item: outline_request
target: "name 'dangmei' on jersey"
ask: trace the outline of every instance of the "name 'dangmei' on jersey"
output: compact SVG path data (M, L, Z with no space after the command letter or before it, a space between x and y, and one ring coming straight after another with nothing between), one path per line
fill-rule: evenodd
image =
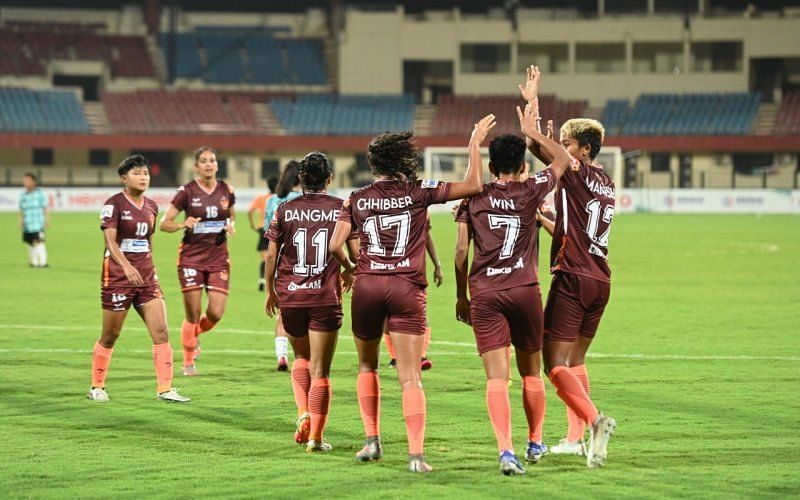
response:
M297 221L324 222L335 222L339 219L340 211L338 210L332 210L326 211L318 209L288 209L285 211L284 218L285 222Z

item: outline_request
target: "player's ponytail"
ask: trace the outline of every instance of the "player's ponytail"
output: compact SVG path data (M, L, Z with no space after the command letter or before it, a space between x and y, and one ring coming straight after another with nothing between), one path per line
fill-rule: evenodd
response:
M299 166L299 174L302 186L304 191L314 192L323 191L327 185L329 180L332 176L333 172L332 166L330 161L323 153L317 152L312 152L305 156Z
M299 176L299 162L292 160L286 166L279 179L276 191L277 198L286 198L293 188L299 185L300 181Z

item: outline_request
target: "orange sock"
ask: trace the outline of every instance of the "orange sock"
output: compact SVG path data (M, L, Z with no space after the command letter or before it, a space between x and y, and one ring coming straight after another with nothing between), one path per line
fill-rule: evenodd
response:
M583 438L585 433L585 424L575 412L568 407L567 410L568 428L567 439L570 442L574 442ZM590 395L590 387L588 375L585 364L584 364L568 368L580 381L587 395Z
M581 384L580 380L565 366L556 366L550 372L549 377L552 383L556 388L557 394L585 423L591 425L597 416L598 411Z
M327 420L329 412L332 393L328 377L327 378L312 379L309 395L310 431L309 439L320 442Z
M157 392L160 393L168 391L172 388L173 372L173 352L169 342L166 343L153 345L153 358L157 379Z
M309 369L309 361L305 359L299 358L294 360L291 371L292 381L292 387L299 416L304 413L309 409L308 403L311 380Z
M357 391L361 416L365 429L365 433L367 437L379 436L380 412L380 384L379 377L377 372L360 372L357 381Z
M392 337L388 334L384 334L385 343L387 350L388 353L391 359L396 359L396 355L394 347L391 338Z
M487 379L486 386L486 403L490 419L496 438L499 451L513 450L513 446L511 436L511 409L508 392L508 384L506 379Z
M426 419L426 401L424 392L421 387L410 387L402 391L403 403L403 412L407 433L409 454L414 455L418 455L423 454Z
M540 377L525 376L522 381L523 389L523 408L524 406L529 432L528 439L533 442L542 443L542 430L546 407L546 396L544 382Z
M204 315L200 319L198 325L197 335L204 333L214 328L217 322L213 322Z
M197 333L198 324L194 323L190 323L184 320L181 329L181 334L183 350L183 366L186 366L194 364L194 356L197 345Z
M431 334L431 328L428 326L426 326L424 338L422 357L427 357L427 351L429 346Z
M104 388L105 384L105 381L113 352L113 348L106 348L96 342L93 349L92 366L92 388Z

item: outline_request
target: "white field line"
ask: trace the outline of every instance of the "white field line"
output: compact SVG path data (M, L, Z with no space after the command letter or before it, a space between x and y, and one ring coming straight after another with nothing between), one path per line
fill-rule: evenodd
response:
M617 353L605 353L589 352L586 357L597 359L632 359L646 361L775 361L800 362L800 356L729 355L695 355L673 354ZM30 330L91 331L96 328L71 325L36 325L14 324L0 324L0 330ZM466 347L471 349L464 351L432 351L430 355L443 356L477 356L474 343L430 340L432 345ZM63 349L53 348L49 349L21 348L10 349L0 348L0 354L26 353L43 354L59 353L64 354L84 354L91 353L91 349ZM236 355L260 355L271 356L275 353L271 350L227 349L213 349L208 352ZM229 329L220 328L213 331L220 333L259 335L272 335L271 329L267 330ZM123 350L132 353L151 353L151 350L139 349ZM147 331L144 327L138 325L125 328L126 330ZM337 350L337 354L356 355L356 351L345 351Z

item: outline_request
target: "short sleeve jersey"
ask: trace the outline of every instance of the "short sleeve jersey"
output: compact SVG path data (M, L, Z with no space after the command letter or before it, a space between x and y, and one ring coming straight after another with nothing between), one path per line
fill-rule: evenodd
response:
M359 238L359 256L355 274L396 275L423 287L427 286L425 266L425 256L427 223L427 206L446 202L450 191L450 183L429 180L415 181L379 180L352 193L345 202L339 219L349 222Z
M233 189L223 181L217 181L215 188L208 192L198 181L194 180L180 187L171 202L179 211L183 211L187 217L196 217L200 219L192 231L186 228L179 251L179 265L212 271L220 271L228 268L228 255L227 242L225 230L226 220L230 218L230 209L235 205L235 195Z
M341 301L341 291L339 283L339 264L328 251L329 243L340 214L343 200L323 193L307 193L279 206L266 234L268 239L281 245L276 284L276 289L281 307L298 307L339 305Z
M505 182L495 181L485 185L481 193L463 202L456 217L457 222L467 223L471 226L474 240L474 254L469 277L469 290L472 297L486 292L503 290L538 283L536 260L538 228L536 212L545 197L556 185L556 178L549 168L521 182Z
M36 188L29 192L27 191L23 192L20 198L20 208L23 218L23 231L28 233L35 232L40 232L44 230L45 222L45 210L48 206L48 202L46 196L41 188Z
M156 202L144 196L141 208L122 191L105 201L101 211L101 229L117 229L116 241L124 255L133 267L140 273L145 286L158 282L153 261L151 248L158 208ZM110 253L106 247L103 264L102 285L117 287L135 287L127 278L121 266L110 257Z
M607 259L609 235L615 208L615 187L613 181L600 166L588 164L573 158L571 164L560 180L555 199L555 207L557 214L551 250L551 272L560 271L589 277L604 282L610 282L611 274Z
M295 191L291 191L284 197L279 197L274 195L266 199L264 208L264 212L266 224L270 224L274 218L277 208L282 204L301 196L301 193Z

